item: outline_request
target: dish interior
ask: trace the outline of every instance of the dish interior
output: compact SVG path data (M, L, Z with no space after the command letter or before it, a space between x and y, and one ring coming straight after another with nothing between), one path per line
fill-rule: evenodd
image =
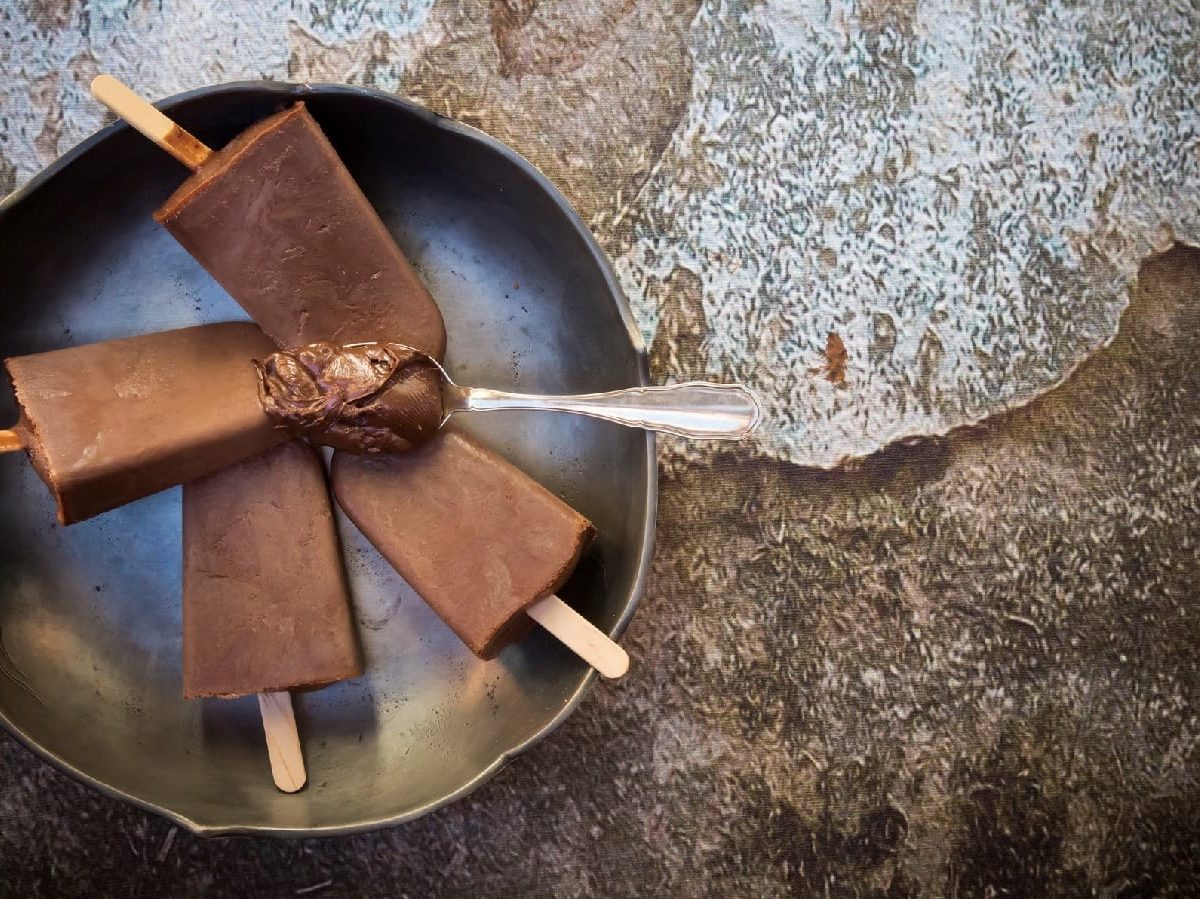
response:
M0 716L13 732L57 763L100 786L205 832L353 830L411 818L464 792L496 770L504 758L562 721L586 684L589 669L541 631L487 664L476 660L339 512L339 525L367 667L365 677L294 697L309 773L309 786L297 796L280 795L271 784L256 699L186 701L181 698L180 488L170 490L69 528L56 525L52 500L23 454L0 456L0 483L6 506L0 529ZM449 333L448 370L460 384L537 392L585 392L646 383L645 355L601 253L558 195L517 156L477 133L390 98L350 88L237 85L186 94L166 108L209 145L219 146L249 124L301 95L438 300ZM6 285L0 312L0 351L7 356L200 323L244 319L245 314L150 216L187 172L142 137L124 129L106 131L63 159L0 208L0 265ZM638 431L559 414L495 413L459 417L462 424L592 519L600 536L561 594L607 631L619 630L637 602L654 518L653 439ZM15 421L16 408L7 382L0 394L0 425Z

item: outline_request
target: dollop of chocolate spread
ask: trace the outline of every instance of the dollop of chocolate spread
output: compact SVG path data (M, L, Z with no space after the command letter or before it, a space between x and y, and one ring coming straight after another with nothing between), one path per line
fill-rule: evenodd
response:
M443 419L440 370L422 353L400 344L382 342L345 346L322 342L277 352L255 363L259 374L259 395L264 410L280 426L314 444L325 445L355 453L402 453L432 438Z

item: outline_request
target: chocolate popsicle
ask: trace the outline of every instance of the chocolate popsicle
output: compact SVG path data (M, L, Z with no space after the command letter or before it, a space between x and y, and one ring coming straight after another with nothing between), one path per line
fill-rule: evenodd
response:
M287 439L261 408L253 359L273 350L270 340L252 323L233 322L185 328L6 359L5 363L22 413L14 431L36 470L56 498L59 521L66 526L237 462Z
M336 497L343 510L392 565L479 658L490 659L531 630L534 620L524 613L533 604L555 593L566 581L595 532L589 521L545 488L459 432L450 430L435 440L403 455L356 455L339 451L334 457L332 478Z
M351 616L349 594L322 461L314 449L296 440L183 486L183 672L185 697L225 697L320 686L362 674L362 664Z
M446 345L442 317L431 296L303 103L299 103L250 127L221 150L214 152L154 215L279 345L291 347L322 341L344 344L378 339L381 326L390 321L402 321L404 342L441 359Z
M232 697L257 692L274 782L284 792L296 792L308 779L288 689L320 686L361 674L362 664L352 624L348 592L322 461L311 446L295 441L184 486L183 497L183 541L184 697Z

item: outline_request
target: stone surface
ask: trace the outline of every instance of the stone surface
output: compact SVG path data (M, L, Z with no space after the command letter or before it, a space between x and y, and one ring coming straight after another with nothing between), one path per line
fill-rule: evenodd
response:
M768 399L769 425L759 438L762 452L801 464L829 466L916 434L936 434L1024 402L1053 385L1111 337L1142 257L1176 238L1200 244L1200 119L1192 99L1200 77L1200 7L1168 4L1156 16L1140 16L1138 3L994 2L845 2L747 3L705 2L691 30L692 100L654 174L626 210L631 232L612 236L618 270L645 332L662 336L663 309L650 285L682 270L698 278L708 333L697 367L711 377L745 379ZM849 353L847 381L841 388L812 375L830 329L842 336Z
M564 727L466 800L400 829L324 841L200 840L76 784L0 737L0 894L129 895L860 896L1191 896L1200 877L1200 677L1197 672L1200 515L1200 252L1169 244L1200 239L1200 131L1193 101L1200 78L1200 13L1193 4L1035 2L654 3L649 0L258 4L247 6L65 1L0 6L0 192L18 184L105 120L85 95L89 77L104 67L155 96L235 77L344 80L396 90L495 133L535 161L569 194L612 255L646 334L657 378L745 376L768 396L773 422L757 446L699 453L677 441L665 442L658 548L647 595L627 635L636 670L623 684L598 686ZM825 376L830 330L847 347L845 386Z

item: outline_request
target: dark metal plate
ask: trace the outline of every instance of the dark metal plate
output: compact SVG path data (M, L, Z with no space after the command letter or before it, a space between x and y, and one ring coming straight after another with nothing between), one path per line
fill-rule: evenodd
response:
M489 664L475 659L343 517L339 519L368 668L365 677L295 698L311 781L302 794L283 796L271 784L255 699L188 701L181 699L180 494L178 487L65 530L55 524L51 498L21 453L0 458L5 513L0 528L0 723L48 759L95 786L206 833L253 831L297 835L365 829L410 819L467 793L570 715L591 679L590 671L546 634L536 633ZM298 97L304 99L438 299L449 327L448 369L459 383L536 392L584 392L648 383L642 341L603 254L563 197L518 154L476 131L384 94L346 87L254 83L199 89L162 105L205 142L219 146L247 125ZM198 323L246 318L243 312L151 218L151 213L187 173L174 161L125 127L111 127L85 142L0 204L0 271L4 272L0 351L6 356ZM534 413L495 413L462 422L593 520L601 537L562 594L610 633L620 634L639 598L652 546L656 496L654 440L647 434L585 419ZM7 386L0 394L0 421L14 421L15 406Z

